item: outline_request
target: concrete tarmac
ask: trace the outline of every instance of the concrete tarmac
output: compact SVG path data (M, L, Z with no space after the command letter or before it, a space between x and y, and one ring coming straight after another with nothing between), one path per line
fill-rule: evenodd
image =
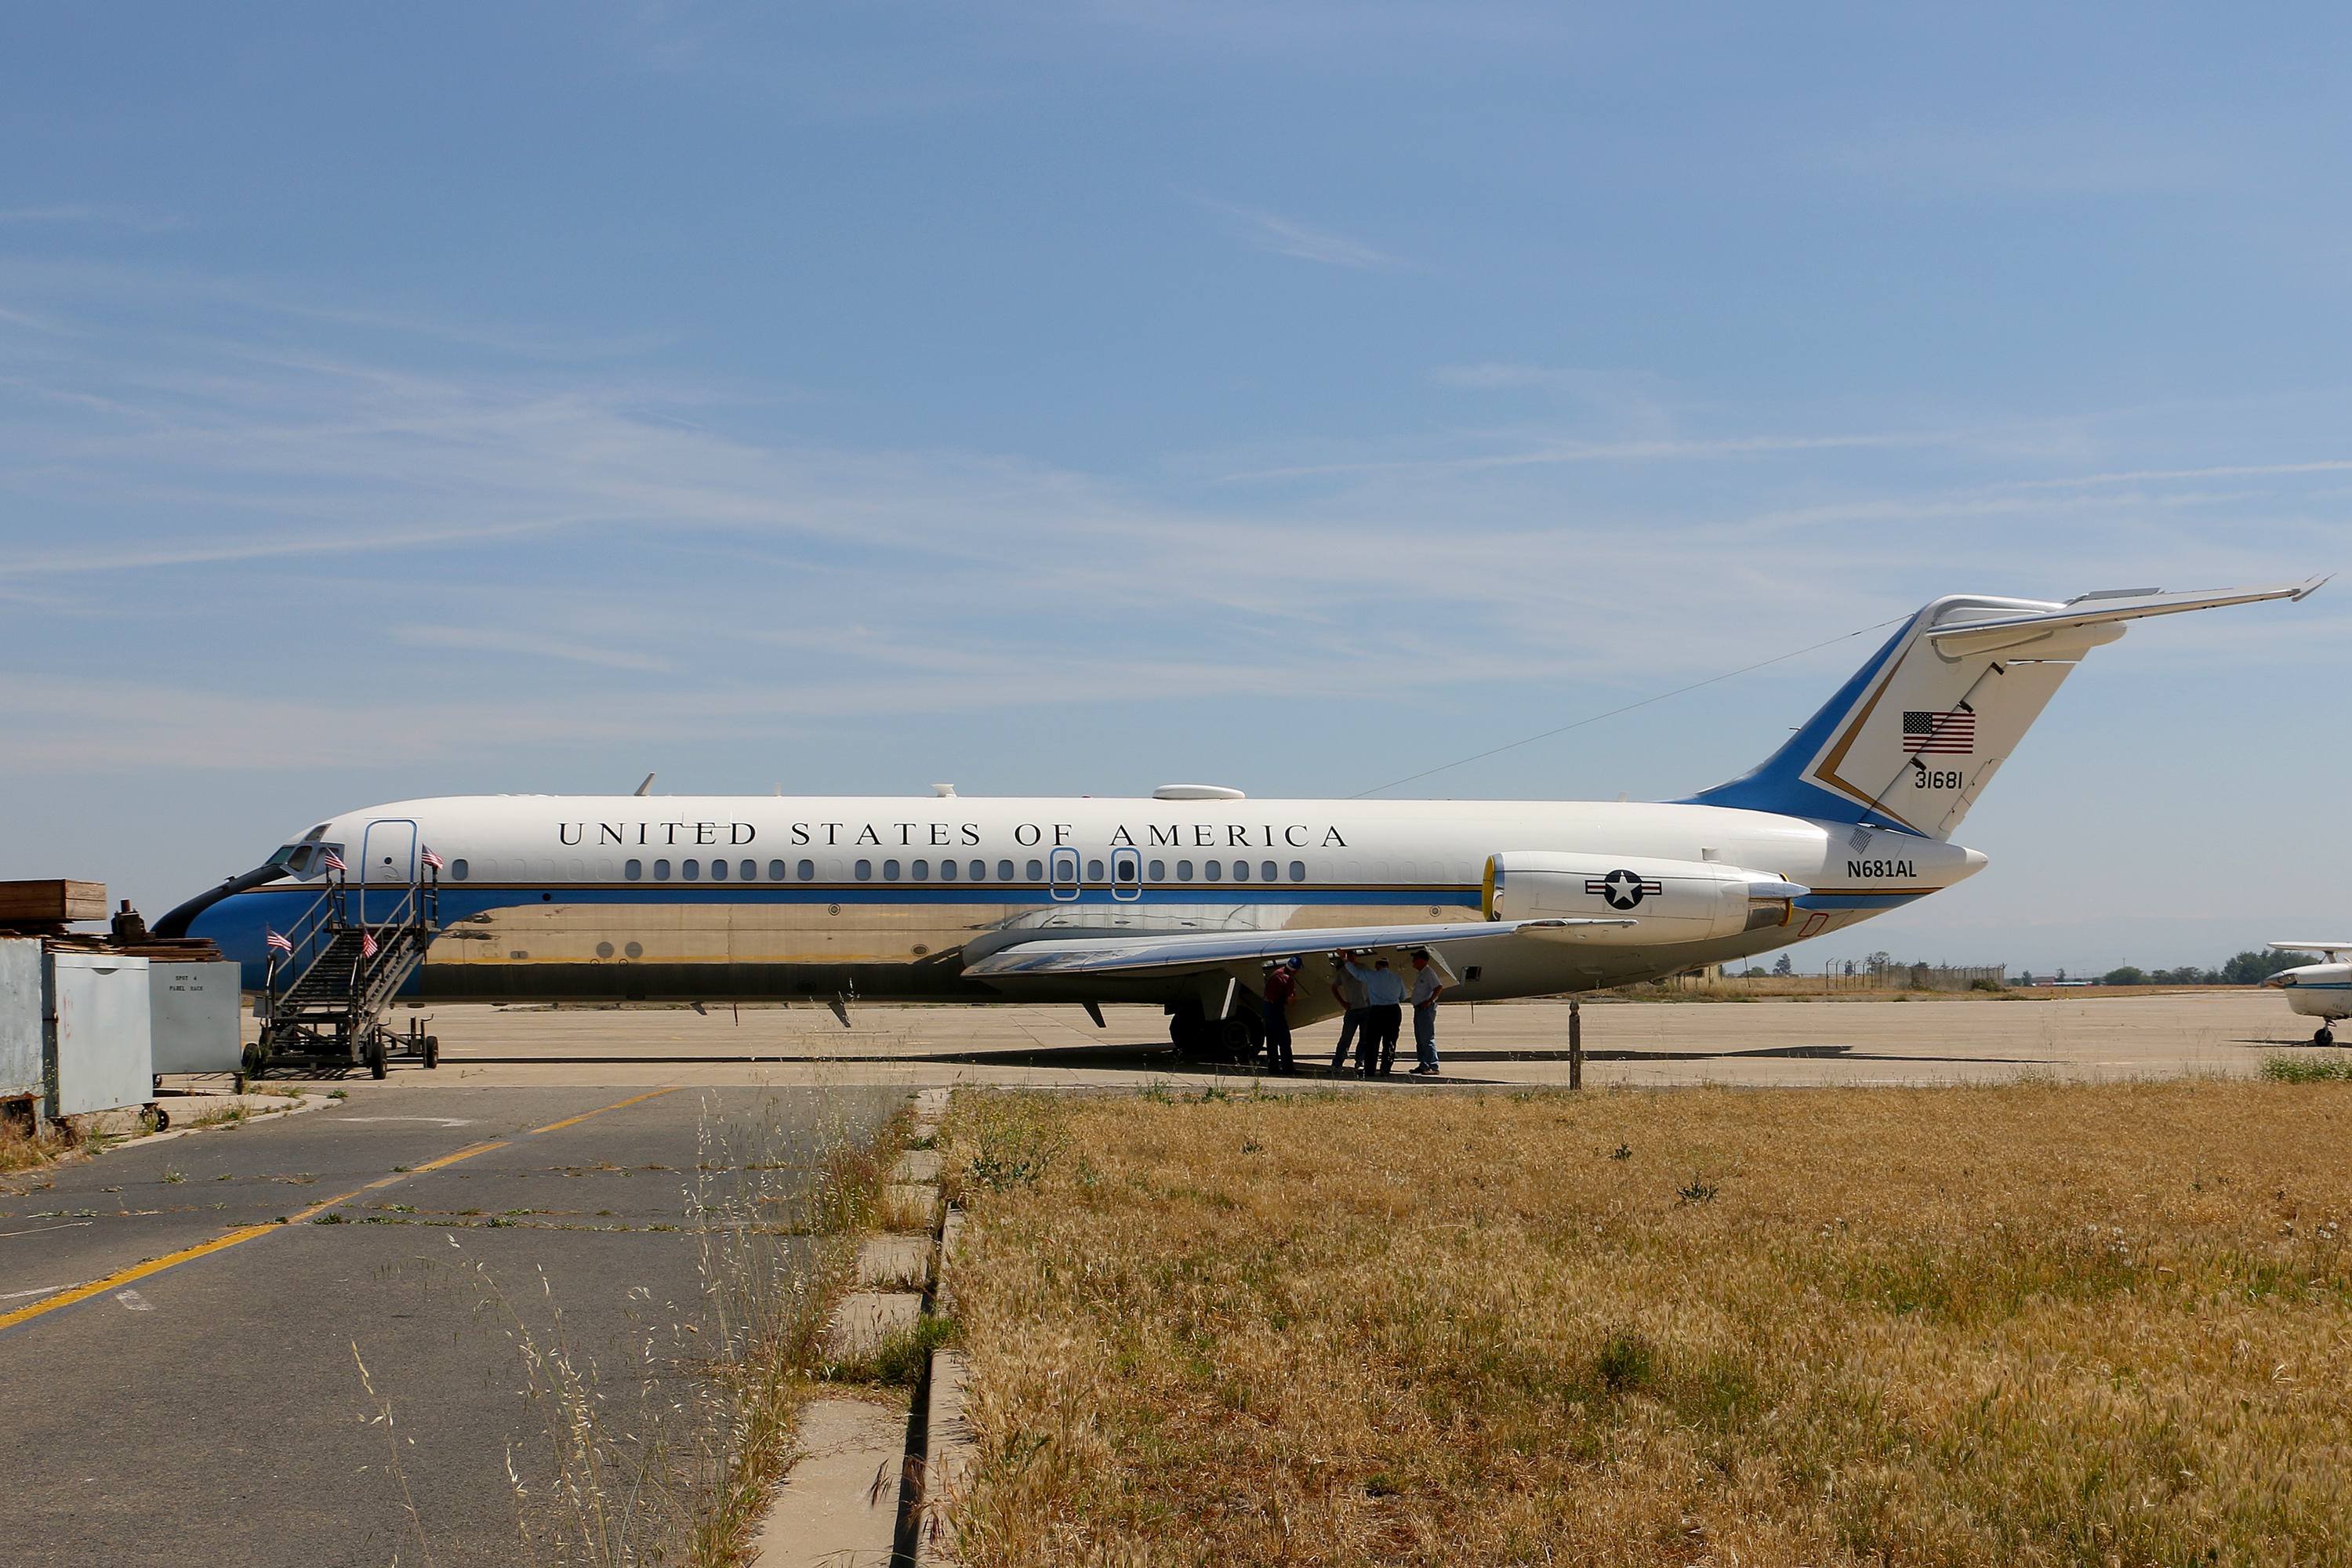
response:
M2271 1053L2304 1047L2313 1028L2269 991L2213 988L2139 995L2017 1000L1952 996L1900 1002L1872 997L1815 1001L1593 1003L1581 1010L1588 1087L1719 1084L1756 1087L2000 1081L2027 1073L2077 1079L2251 1075ZM383 1088L422 1089L441 1082L611 1086L753 1082L810 1086L997 1084L1066 1089L1108 1089L1252 1074L1177 1059L1157 1008L1107 1006L1101 1030L1076 1006L852 1006L847 1029L825 1008L741 1008L715 1005L701 1016L688 1009L591 1010L444 1006L425 1010L443 1046L443 1067L432 1074L397 1066ZM1566 1084L1569 1005L1538 1002L1440 1008L1439 1043L1447 1083L1521 1088ZM1324 1079L1339 1023L1333 1019L1296 1031L1302 1079Z
M422 1072L399 1093L356 1093L336 1109L121 1149L56 1169L43 1186L0 1203L0 1315L40 1305L66 1288L260 1226L250 1237L0 1330L0 1467L9 1478L6 1563L205 1564L503 1564L523 1560L509 1462L537 1499L548 1496L556 1405L527 1395L519 1335L595 1370L611 1415L683 1398L707 1335L696 1203L789 1218L829 1137L869 1135L904 1097L886 1089L627 1089L493 1087Z

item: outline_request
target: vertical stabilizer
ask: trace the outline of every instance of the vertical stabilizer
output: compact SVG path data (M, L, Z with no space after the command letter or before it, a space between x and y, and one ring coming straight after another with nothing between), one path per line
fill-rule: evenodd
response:
M1966 595L1938 598L1919 611L1780 749L1748 774L1691 797L1687 802L1891 827L1943 839L1948 837L2073 668L2092 647L2121 637L2130 619L2274 598L2302 598L2326 579L2193 595L2132 590L2091 595L2063 604Z

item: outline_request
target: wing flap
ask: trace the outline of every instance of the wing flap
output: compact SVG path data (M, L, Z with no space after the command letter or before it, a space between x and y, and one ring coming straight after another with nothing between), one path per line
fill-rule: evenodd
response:
M1556 940L1574 940L1574 927L1633 927L1633 919L1446 922L1422 925L1320 929L1268 932L1192 932L1086 939L1061 937L1043 939L997 950L965 965L962 974L974 977L1027 974L1171 974L1243 963L1353 950L1405 949L1523 934Z

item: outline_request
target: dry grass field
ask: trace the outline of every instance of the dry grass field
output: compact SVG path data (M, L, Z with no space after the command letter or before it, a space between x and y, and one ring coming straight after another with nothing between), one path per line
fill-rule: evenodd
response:
M2148 1085L1823 1090L1093 1099L966 1091L956 1102L949 1171L969 1209L956 1304L982 1464L957 1509L971 1568L1041 1563L2301 1564L2352 1562L2351 1083L2208 1081Z

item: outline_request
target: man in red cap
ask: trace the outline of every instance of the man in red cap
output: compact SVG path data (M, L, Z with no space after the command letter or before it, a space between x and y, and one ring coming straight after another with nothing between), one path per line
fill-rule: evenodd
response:
M1267 964L1264 984L1263 1016L1265 1025L1267 1068L1270 1072L1284 1075L1295 1074L1291 1032L1286 1011L1296 992L1301 960L1294 956L1286 962Z

